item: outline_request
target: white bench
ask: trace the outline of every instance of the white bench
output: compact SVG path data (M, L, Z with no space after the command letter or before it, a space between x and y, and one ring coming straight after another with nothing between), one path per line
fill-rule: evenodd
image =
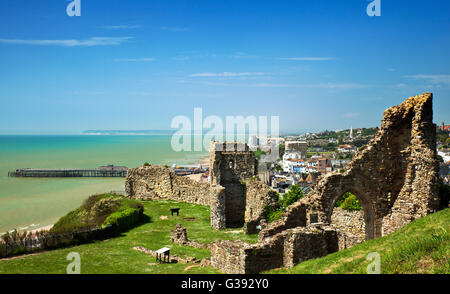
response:
M156 254L156 258L157 262L161 262L160 263L164 262L170 262L170 248L166 247L160 249L155 252ZM166 257L167 257L167 261L166 261Z

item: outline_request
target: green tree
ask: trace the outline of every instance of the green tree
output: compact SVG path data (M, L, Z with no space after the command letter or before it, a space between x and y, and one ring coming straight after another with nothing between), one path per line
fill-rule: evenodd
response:
M255 152L254 150L255 157L259 160L261 159L261 156L266 154L267 153L258 148Z
M285 146L284 144L280 144L279 147L279 157L281 161L285 153Z
M283 200L282 198L279 202L280 207L284 210L285 209L289 206L297 201L304 196L303 192L298 185L293 185L290 187L290 191L284 195Z

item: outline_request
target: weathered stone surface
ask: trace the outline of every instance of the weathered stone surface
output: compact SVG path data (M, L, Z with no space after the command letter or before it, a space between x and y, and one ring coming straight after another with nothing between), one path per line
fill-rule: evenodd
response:
M225 188L221 186L217 186L213 185L215 186L211 186L210 198L211 220L211 227L217 230L221 230L226 228L226 207L225 198L226 200Z
M180 245L186 245L188 242L187 233L186 228L184 228L180 225L182 224L177 224L175 228L171 233L171 238L172 242L173 242Z
M305 219L305 211L299 207L306 208L306 220L308 225L315 218L324 223L330 223L334 205L339 198L347 191L357 196L363 208L366 227L365 232L366 240L387 235L415 219L422 217L434 212L438 209L439 201L437 192L438 184L438 163L436 155L436 127L432 121L432 94L426 93L419 96L411 97L401 104L385 111L381 127L369 144L359 150L354 158L343 173L335 172L323 177L308 196L291 206L282 219L273 223L260 233L262 238L293 227L293 219Z
M129 169L127 175L125 183L125 189L127 197L145 200L172 200L203 205L210 205L210 185L207 183L202 183L194 181L186 177L177 176L171 168L154 165L149 166L143 166L133 169Z
M219 242L213 244L215 249L211 252L213 261L211 265L220 269L227 273L254 273L282 266L290 267L304 260L315 258L350 247L364 240L384 236L402 227L415 219L420 218L434 212L439 208L438 187L438 176L439 168L436 153L436 127L432 121L432 94L426 93L408 99L403 103L386 111L380 129L368 145L358 151L351 163L346 167L343 173L337 172L322 177L311 193L291 206L281 219L266 226L259 234L259 243L251 245L240 242ZM337 200L346 192L356 195L363 207L365 228L363 234L361 213L342 212L334 207Z
M265 270L283 267L291 267L300 262L309 259L321 257L338 250L338 236L336 231L330 228L310 227L298 227L298 228L287 230L268 238L257 244L248 244L241 241L222 241L211 244L211 266L212 266L228 274L255 274Z
M128 170L125 187L127 197L145 200L171 200L211 206L211 226L215 229L221 230L230 227L242 226L248 220L250 231L255 232L257 225L261 218L264 206L273 202L274 193L270 188L256 180L252 180L247 188L244 181L257 176L257 161L254 154L246 144L232 143L213 143L211 144L210 157L211 174L209 183L201 183L186 177L177 176L171 168L154 165L144 166Z
M256 228L260 223L264 216L264 209L266 206L271 207L277 206L278 197L277 192L272 189L258 180L254 179L249 179L251 180L246 181L246 198L245 221L244 228L245 232L249 234L253 234L258 232Z
M340 248L343 249L348 248L354 245L361 243L365 241L365 229L364 212L361 210L345 210L339 207L335 207L331 219L331 226L339 232L341 237L340 239L341 243Z
M197 243L199 242L191 240L193 241L188 240L187 234L187 230L180 225L182 224L177 224L174 230L171 231L171 239L173 243L183 246L188 246L196 248L206 249L210 248L208 244Z
M234 143L222 143L212 142L210 150L210 180L212 185L219 185L225 188L225 213L226 227L233 227L244 225L246 205L246 188L243 182L247 179L257 176L258 169L256 157L246 144Z

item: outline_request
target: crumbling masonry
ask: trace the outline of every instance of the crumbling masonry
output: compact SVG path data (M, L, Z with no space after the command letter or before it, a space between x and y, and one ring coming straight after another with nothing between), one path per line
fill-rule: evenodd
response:
M227 273L255 273L277 267L292 266L301 261L322 256L355 244L351 236L342 231L330 226L332 213L336 202L344 193L349 192L357 196L363 208L365 223L365 238L369 239L385 236L411 222L436 211L439 207L438 188L438 163L436 153L436 127L433 123L432 94L426 93L408 99L399 106L395 106L385 111L381 127L369 144L359 150L352 161L343 172L335 172L320 179L312 192L290 207L281 219L270 224L259 233L259 243L251 245L240 242L221 241L211 246L211 265Z
M223 229L227 227L239 227L243 225L248 233L256 233L256 227L263 216L265 205L275 205L277 200L277 194L267 186L258 181L258 164L254 154L246 144L236 143L220 143L212 142L210 152L210 183L200 183L185 177L177 176L172 169L156 165L142 166L128 171L125 184L126 193L128 197L144 200L172 200L211 206L211 226L216 229Z

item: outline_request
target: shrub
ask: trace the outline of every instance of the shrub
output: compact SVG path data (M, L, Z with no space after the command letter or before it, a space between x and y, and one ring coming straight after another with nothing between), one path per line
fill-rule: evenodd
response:
M144 166L150 166L150 163L146 162L145 161Z
M139 202L125 198L126 197L108 193L107 194L95 195L86 199L82 206L64 216L52 227L51 232L54 233L70 233L88 229L89 228L96 228L101 227L110 216L117 212L123 211L128 208L132 209L143 210L142 206Z
M301 198L303 197L303 193L299 186L295 185L292 185L289 192L285 194L283 198L279 200L279 205L283 210L292 204L296 202Z
M351 195L345 199L341 205L341 208L345 210L361 210L362 208L358 200L355 195Z
M103 225L105 227L111 225L115 227L117 231L124 231L131 228L142 220L143 214L143 207L135 208L128 207L118 211L112 214L108 217Z
M285 210L279 209L274 209L274 208L269 206L265 206L264 211L264 215L266 219L269 223L274 221L280 219L284 211Z
M298 185L292 185L289 192L285 194L283 198L278 195L278 201L277 206L265 206L264 211L264 216L268 222L272 222L278 219L280 219L285 210L291 205L296 202L304 196L303 192Z

